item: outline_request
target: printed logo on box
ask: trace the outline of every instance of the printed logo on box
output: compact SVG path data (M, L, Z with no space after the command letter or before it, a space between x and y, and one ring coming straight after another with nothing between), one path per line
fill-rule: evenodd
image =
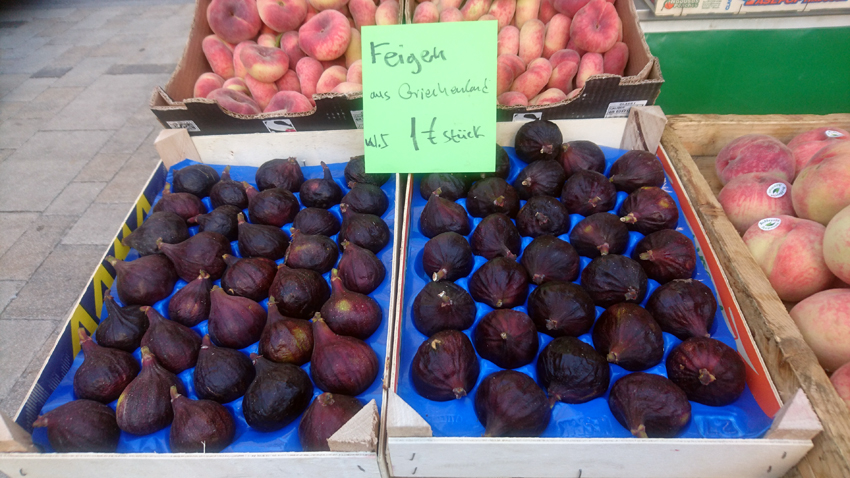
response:
M775 183L768 187L766 192L769 197L774 198L779 198L785 195L787 191L787 186L783 183Z
M781 218L766 218L758 221L758 227L765 231L769 231L775 229L780 226L781 222Z
M361 110L352 110L351 113L353 119L355 123L357 129L363 129L363 111Z
M200 130L195 123L191 120L187 120L183 121L166 121L167 125L172 129L186 129L190 132L200 132Z
M609 118L628 117L630 110L633 106L644 106L647 104L647 100L642 100L638 101L614 102L609 104L604 118Z
M529 112L525 113L515 113L513 116L513 122L526 122L538 120L542 120L542 112Z
M270 120L263 120L264 125L266 126L269 132L298 132L290 120L286 119L272 119Z

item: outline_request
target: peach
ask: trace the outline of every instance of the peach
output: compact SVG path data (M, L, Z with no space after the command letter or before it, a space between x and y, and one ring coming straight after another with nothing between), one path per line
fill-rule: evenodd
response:
M789 183L794 179L794 165L793 154L784 144L770 136L753 134L739 137L732 141L720 150L716 158L715 164L718 177L724 185L737 175L758 172L773 173Z
M843 365L850 361L850 347L846 344L850 343L850 289L832 289L817 293L805 299L792 308L789 313L797 325L804 339L814 352L821 366L828 371L836 370Z
M362 84L362 60L358 60L353 62L347 70L346 78L345 82L349 82Z
M472 21L476 20L488 11L490 6L490 0L467 0L460 9L463 15L464 21Z
M305 21L307 14L307 2L304 0L256 0L257 7L259 15L263 22L276 32L284 32L296 30Z
M780 215L772 218L765 218L754 224L743 234L743 239L755 260L764 272L780 299L790 302L799 301L830 286L835 277L825 264L822 244L826 227L816 222L784 215Z
M515 13L516 7L516 0L494 0L490 6L488 12L498 20L499 30L503 29L509 25Z
M347 0L307 0L312 7L318 12L330 10L334 10L338 11L347 4Z
M628 46L619 40L611 49L603 54L603 73L613 74L623 76L627 62L628 64L629 53Z
M210 92L223 87L225 80L218 74L212 72L208 72L200 75L194 84L193 95L194 98L206 98Z
M338 84L346 81L347 70L343 67L339 66L332 66L324 71L317 82L316 91L318 94L331 92Z
M541 55L546 58L550 58L555 52L564 49L569 39L569 35L571 20L565 15L558 13L547 23L545 28L544 47Z
M548 60L544 58L539 58L529 63L527 70L516 78L511 86L510 90L520 92L528 98L532 98L538 94L544 88L548 82L552 72L551 66Z
M735 226L739 233L743 235L750 226L762 219L782 215L794 216L794 211L790 191L791 187L789 183L770 173L750 173L738 176L729 181L719 194L718 199L731 223Z
M373 0L349 0L349 9L357 29L359 29L363 26L375 25L375 14L377 6Z
M502 94L497 97L498 104L506 106L528 106L528 98L522 93L513 91L509 91Z
M544 23L548 23L554 15L558 13L554 6L554 0L541 0L539 10L538 19L544 22Z
M566 49L568 49L576 52L577 53L581 56L583 56L586 52L585 50L580 48L575 44L574 39L570 38L568 42L567 41Z
M358 30L354 28L351 28L351 39L344 55L344 66L347 68L356 61L361 60L361 36Z
M611 49L618 40L622 23L613 4L603 0L592 0L574 15L570 29L570 35L578 47L588 52L603 53Z
M334 87L331 93L340 93L345 94L362 92L363 87L361 83L357 83L345 81L341 83Z
M539 94L530 100L530 105L541 105L557 103L566 99L566 94L561 90L557 88L550 88Z
M249 115L253 115L258 114L262 111L257 102L248 96L228 88L220 88L209 93L207 99L215 100L221 108L238 114Z
M498 22L498 19L493 15L489 13L485 13L485 14L478 18L478 21L494 21Z
M444 10L454 8L460 10L463 0L433 0L439 11L442 13ZM382 3L387 0L381 0Z
M322 61L321 62L322 65L325 70L333 66L338 66L345 67L346 63L344 55L334 60Z
M280 112L284 114L307 112L313 109L313 106L307 98L300 93L293 91L280 91L271 98L268 105L263 112Z
M519 50L520 33L516 26L508 25L500 29L498 36L498 48L497 46L498 55L506 54L513 55L517 55Z
M392 25L399 24L399 4L397 0L388 0L383 2L377 7L375 15L375 25Z
M840 128L834 127L821 127L801 134L792 139L787 145L791 149L794 154L797 175L807 165L812 156L825 146L834 141L843 141L850 140L850 133Z
M256 41L259 46L271 48L279 48L279 36L274 33L263 33L259 35Z
M435 4L429 1L423 1L416 6L413 16L413 23L417 24L420 23L435 23L439 21L440 12Z
M850 205L835 214L826 227L823 244L823 251L826 264L829 269L837 278L846 283L850 283Z
M300 47L299 42L298 31L290 31L282 34L280 40L280 48L288 55L290 67L298 62L302 58L306 56Z
M833 372L830 378L831 382L839 396L843 399L849 410L850 408L850 362L843 365Z
M504 55L497 57L497 96L509 90L514 80L516 75L510 61L506 59Z
M245 77L245 82L248 88L251 93L251 97L256 101L260 108L264 110L273 96L278 92L278 86L273 82L263 82L256 79L250 75Z
M262 23L257 8L256 0L212 0L207 9L207 21L211 29L218 37L227 42L234 44L257 37Z
M463 21L463 14L459 9L455 7L450 7L452 8L447 8L441 11L440 15L439 22L456 22Z
M826 225L834 215L850 204L850 141L834 141L817 152L793 182L792 191L792 198L797 216L814 220Z
M540 3L541 0L517 0L515 14L515 26L521 30L523 25L530 20L538 18Z
M243 94L250 97L250 91L247 86L243 78L238 77L234 77L226 80L223 85L224 88L228 88Z
M591 0L553 0L553 9L558 12L566 15L571 18L575 16L575 14L585 6Z
M582 88L591 76L601 74L603 73L603 58L601 54L588 52L583 55L579 64L576 76L576 88Z
M567 98L565 99L571 99L577 97L581 93L582 89L580 88L576 88L569 93L567 94Z
M260 34L268 34L275 35L279 33L264 23L261 23Z
M578 69L578 64L571 61L565 61L554 66L553 70L548 83L547 82L547 87L552 88L556 88L564 92L571 91L573 90L573 81Z
M551 64L552 64L553 68L559 64L563 62L570 62L574 63L578 66L580 62L581 58L580 54L574 50L567 49L563 49L557 51L553 53L549 59Z
M278 48L265 47L255 44L249 44L242 49L240 53L240 59L248 75L263 83L271 83L281 78L288 69L289 64L289 60L284 51Z
M247 47L252 45L256 45L256 42L249 40L240 43L234 48L233 53L234 76L244 79L247 75L247 71L241 59L241 52Z
M233 49L232 47L216 35L212 34L204 38L202 42L202 50L213 71L221 77L225 79L232 78L234 74Z
M519 49L518 56L527 64L533 60L540 57L544 48L544 43L545 25L539 20L535 18L526 22L520 29L519 44Z
M323 10L299 28L299 43L302 50L309 56L321 61L326 60L333 60L343 55L348 47L351 37L351 27L346 17L341 13L335 10Z
M308 4L307 15L304 20L305 23L315 16L318 12L313 6Z
M302 94L309 99L311 103L315 104L311 96L316 93L316 86L324 70L321 63L313 58L309 57L304 57L297 63L295 68L301 88Z
M290 69L278 80L275 83L279 91L292 91L301 92L301 88L296 71Z
M504 57L506 62L511 65L514 72L515 77L521 74L526 71L526 63L522 61L520 57L516 55L506 55L499 55L499 57Z

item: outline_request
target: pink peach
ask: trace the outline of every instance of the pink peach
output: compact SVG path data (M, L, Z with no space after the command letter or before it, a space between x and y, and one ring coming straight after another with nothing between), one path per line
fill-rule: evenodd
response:
M361 83L357 83L345 81L340 83L334 87L331 93L340 93L345 94L362 92L363 88Z
M524 24L530 20L538 18L541 0L517 0L515 14L515 26L521 30Z
M516 76L510 61L506 59L504 55L497 57L497 96L509 90Z
M489 8L488 12L498 20L499 30L503 29L509 25L515 13L516 7L516 0L493 0Z
M207 22L214 33L224 41L234 44L257 37L261 27L261 21L255 0L212 0L207 9Z
M307 0L314 9L319 12L330 10L334 10L338 11L345 6L348 0Z
M508 106L528 106L528 98L523 94L519 92L513 91L509 91L502 94L497 97L497 101L499 105Z
M544 49L544 43L545 25L539 20L535 18L526 22L520 30L519 45L519 50L518 55L527 64L533 60L540 57Z
M585 6L591 0L553 0L553 9L558 12L566 15L571 18L575 16L575 14Z
M554 69L554 67L563 62L570 62L575 63L577 67L581 60L581 55L577 52L573 50L567 49L555 51L549 59Z
M256 45L256 42L249 40L240 43L234 48L233 52L233 56L234 76L244 79L247 74L247 70L243 63L241 59L241 52L247 47L252 45Z
M520 32L515 26L507 25L500 30L498 34L498 44L497 49L498 55L506 54L513 55L517 55L519 50Z
M307 15L304 20L305 23L315 16L318 12L313 6L308 3Z
M578 47L588 52L603 53L611 49L618 40L621 21L613 5L604 0L592 0L573 16L570 31L570 36Z
M834 141L845 141L850 140L850 132L836 127L821 127L801 134L792 139L787 145L791 149L794 154L797 174L807 165L812 156L825 146Z
M275 33L261 33L257 39L257 43L259 46L271 48L279 48L279 35Z
M734 177L743 174L758 172L773 173L789 183L794 179L794 165L793 154L784 144L770 136L753 134L739 137L727 144L717 155L715 164L717 174L722 184L726 184Z
M511 87L511 91L517 91L529 98L533 98L545 87L549 80L552 72L551 66L548 60L544 58L539 58L529 63L527 70L516 78Z
M360 61L361 57L361 36L358 30L354 28L351 28L351 39L344 55L345 67L347 68L356 61Z
M567 41L566 49L568 49L576 52L579 56L583 56L586 52L585 50L578 47L575 43L574 39L570 38L568 42Z
M550 88L556 88L564 92L573 91L573 81L578 69L578 64L571 61L565 61L558 64L554 67L547 86Z
M520 57L516 55L502 54L504 55L499 55L499 58L504 57L504 61L505 61L512 67L514 74L514 78L526 71L526 63L522 61Z
M803 300L791 309L789 313L797 325L805 341L814 352L821 366L828 371L836 370L843 365L850 361L850 349L847 345L850 341L850 289L832 289L817 293Z
M253 115L258 114L262 111L257 102L248 96L228 88L220 88L209 93L207 99L215 100L221 108L238 114L247 115Z
M498 19L493 15L489 13L485 13L485 14L478 18L478 21L494 21L498 22Z
M334 60L321 61L324 71L325 70L333 66L340 66L345 68L346 62L345 58L346 57L342 56Z
M316 92L319 94L332 92L330 91L339 84L346 81L347 70L343 67L339 66L332 66L324 71L317 82Z
M530 105L541 105L557 103L562 101L566 99L566 94L561 90L557 88L551 88L544 91L536 96L529 101Z
M399 24L399 2L396 0L388 0L382 2L377 8L375 14L375 25L392 25Z
M440 12L435 4L429 1L423 1L417 5L413 15L413 24L426 23L435 23L439 21Z
M569 39L569 35L571 20L565 15L558 13L546 24L545 30L544 47L542 53L543 58L549 58L557 51L564 49Z
M209 93L224 86L224 80L219 74L208 72L200 75L196 81L194 86L193 93L193 98L206 98Z
M823 244L823 249L826 265L837 278L846 283L850 283L850 205L835 214L826 227Z
M294 70L290 69L278 80L275 83L279 91L295 91L300 93L301 89L297 74Z
M586 82L591 76L601 74L603 73L603 58L601 54L588 52L583 55L579 64L576 76L576 88L582 88L586 83Z
M363 26L375 25L375 14L377 6L373 0L349 0L349 9L357 29L359 29Z
M309 57L303 57L296 65L296 71L301 87L302 94L309 99L311 103L315 104L313 100L312 95L316 93L316 86L324 70L321 63L313 58Z
M580 95L583 89L577 88L568 93L567 95L567 99L571 99L576 97Z
M299 43L302 50L310 56L318 60L333 60L343 55L348 47L351 37L351 28L347 18L341 13L335 10L323 10L299 28Z
M304 0L256 0L257 7L260 17L265 24L278 33L296 30L305 21L307 14L307 2Z
M793 182L792 191L792 199L798 216L814 220L826 225L834 215L850 204L850 141L834 141L817 152Z
M255 44L248 44L240 53L240 59L246 70L247 74L261 82L267 83L271 83L282 77L288 69L289 65L289 60L284 51L278 48L265 47Z
M490 6L490 0L466 0L462 8L460 9L463 15L465 21L472 21L476 20L488 11Z
M313 109L313 106L305 96L295 91L280 91L271 98L268 105L263 112L280 112L284 114L293 113L298 113L307 112Z
M717 197L727 217L740 234L744 234L752 225L765 218L783 215L794 216L794 211L790 191L791 185L782 179L770 173L750 173L737 176L725 185Z
M228 88L245 95L250 97L250 91L247 86L243 78L237 77L233 77L224 81L223 88Z
M290 68L298 62L302 58L306 56L299 46L298 31L289 31L282 34L280 40L280 48L286 53L289 60Z
M349 82L362 84L362 60L358 60L353 62L347 70L346 78L346 82Z
M548 23L554 15L558 13L554 6L554 0L541 0L539 10L538 19L544 22L544 23Z
M829 379L836 390L836 391L850 411L850 362L843 365L833 372Z
M279 33L264 23L261 23L260 34L267 34L274 35Z
M445 23L448 22L456 22L463 21L463 14L458 8L452 7L451 8L447 8L441 11L440 16L439 22Z
M213 34L204 38L202 42L202 50L213 71L224 79L232 78L234 75L233 48L219 37Z
M454 8L460 10L462 3L463 5L463 0L433 0L436 5L437 5L438 9L441 13L445 10ZM381 0L383 4L383 2L388 0Z
M265 109L271 99L278 91L277 85L273 82L263 82L256 79L250 75L245 77L245 82L248 88L251 93L251 97L257 102L261 109Z
M623 76L625 71L626 64L628 63L629 53L628 46L622 42L617 42L611 49L603 54L603 73L613 74Z

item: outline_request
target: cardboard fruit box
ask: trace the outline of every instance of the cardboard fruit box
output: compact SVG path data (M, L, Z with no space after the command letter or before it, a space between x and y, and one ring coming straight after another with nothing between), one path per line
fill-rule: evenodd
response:
M845 0L713 0L644 0L654 14L660 16L678 16L700 14L735 14L758 13L783 13L790 14L823 10L844 9L850 9L850 1ZM823 13L830 14L829 10Z

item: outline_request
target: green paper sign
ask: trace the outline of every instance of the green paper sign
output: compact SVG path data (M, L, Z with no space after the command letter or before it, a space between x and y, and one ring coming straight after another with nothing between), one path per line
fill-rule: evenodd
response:
M362 28L363 115L366 171L372 173L487 172L495 170L497 21L476 21L423 24L411 24Z

